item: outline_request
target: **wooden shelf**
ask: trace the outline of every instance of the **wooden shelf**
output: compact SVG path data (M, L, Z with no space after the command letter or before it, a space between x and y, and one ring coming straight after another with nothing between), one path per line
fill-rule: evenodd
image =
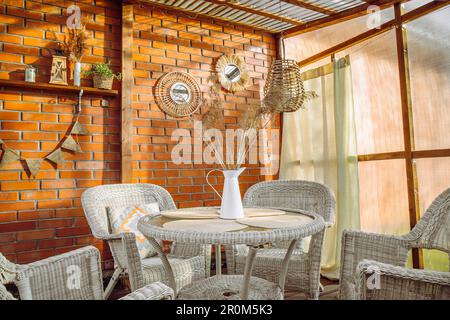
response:
M71 93L77 95L81 89L84 90L84 95L97 96L102 96L115 97L119 95L119 92L116 90L106 90L89 87L84 87L70 86L60 85L45 83L33 83L22 81L10 80L0 79L0 87L8 87L19 88L23 90L41 90L54 92L58 92Z

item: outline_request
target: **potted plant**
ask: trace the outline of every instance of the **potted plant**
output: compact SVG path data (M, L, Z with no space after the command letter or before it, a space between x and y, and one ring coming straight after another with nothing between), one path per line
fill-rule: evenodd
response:
M90 71L86 72L86 76L93 76L94 87L101 89L111 90L112 88L114 78L120 81L122 77L121 73L114 74L110 67L108 63L100 63L98 64L94 64Z

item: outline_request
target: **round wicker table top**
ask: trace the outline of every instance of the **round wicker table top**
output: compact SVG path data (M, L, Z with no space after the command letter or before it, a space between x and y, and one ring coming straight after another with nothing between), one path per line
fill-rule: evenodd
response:
M260 227L255 227L247 225L239 230L220 232L215 227L213 231L206 229L201 229L201 220L195 219L199 224L199 231L192 227L192 223L186 224L190 226L185 229L178 226L176 229L164 227L165 223L182 220L177 218L171 219L161 214L145 216L138 221L138 228L145 236L160 240L175 241L183 243L202 244L237 244L258 245L271 242L288 241L304 238L319 232L324 229L325 225L323 218L316 214L299 210L283 209L286 213L283 217L290 216L295 217L304 216L300 223L287 227L268 228ZM225 220L217 219L217 223L229 223L231 220ZM272 208L276 210L282 208ZM274 220L278 217L274 215ZM266 220L271 217L265 217Z

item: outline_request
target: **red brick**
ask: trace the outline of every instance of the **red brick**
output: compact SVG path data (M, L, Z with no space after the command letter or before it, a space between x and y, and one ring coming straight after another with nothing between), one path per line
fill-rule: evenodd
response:
M23 242L0 245L0 252L5 253L3 254L10 253L15 253L19 252L35 250L37 247L37 242L35 241L21 241Z
M36 181L23 181L19 182L1 182L0 189L1 191L5 191L24 190L29 190L38 189L39 183Z
M55 230L34 230L32 231L22 231L18 232L17 237L18 240L20 241L24 240L43 239L53 238L55 234Z
M72 236L85 235L90 234L90 228L88 227L74 227L72 228L67 228L57 229L56 232L57 237L65 237Z
M38 202L38 209L61 208L70 208L72 205L72 201L70 200L41 200L39 201Z
M58 228L67 227L71 226L73 222L72 219L53 219L49 220L42 220L38 221L38 229L47 229Z
M9 232L14 232L26 230L33 230L36 228L36 224L33 220L29 222L19 222L5 223L1 223L0 226L0 232L4 233Z

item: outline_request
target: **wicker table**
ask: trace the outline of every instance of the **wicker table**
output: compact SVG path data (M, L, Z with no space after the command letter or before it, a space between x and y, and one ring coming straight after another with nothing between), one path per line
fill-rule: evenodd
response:
M210 232L206 230L199 231L185 230L172 230L164 228L164 224L178 219L170 219L160 214L141 218L138 224L138 228L146 237L155 248L165 267L169 280L169 284L179 299L284 299L284 285L290 258L299 240L324 230L325 224L321 216L314 214L289 209L285 214L290 215L308 215L311 219L301 225L292 227L272 229L267 228L249 227L238 231L224 232ZM177 290L173 270L157 239L189 244L208 244L216 246L216 259L220 261L220 245L229 245L244 244L249 246L244 275L221 275L220 262L216 263L217 267L216 275L206 279L198 281ZM263 245L284 241L290 242L281 268L278 285L266 280L251 276L254 261L258 248Z

